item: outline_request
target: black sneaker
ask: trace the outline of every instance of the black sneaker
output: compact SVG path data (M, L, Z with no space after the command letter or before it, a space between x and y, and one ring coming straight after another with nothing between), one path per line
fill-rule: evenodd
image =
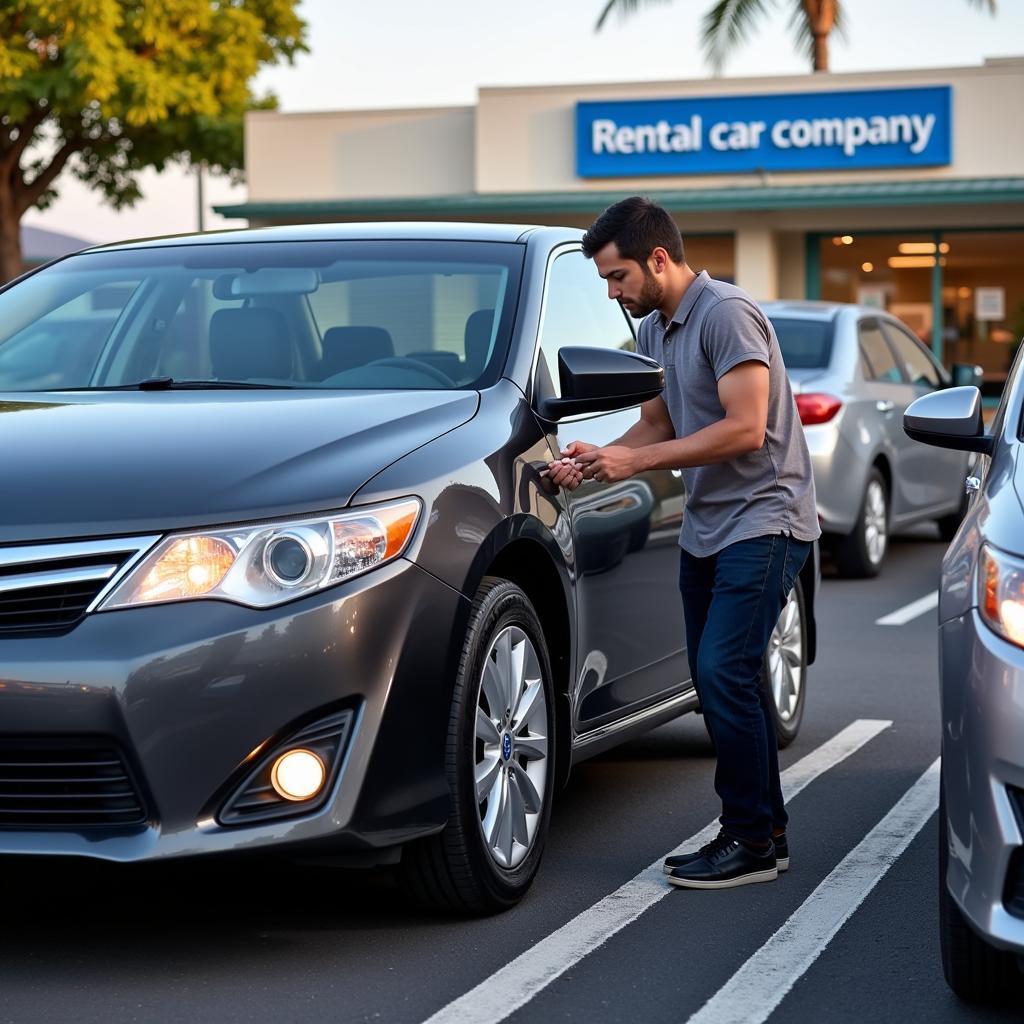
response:
M674 886L698 889L718 889L774 880L778 873L775 846L771 845L763 851L754 849L721 832L718 837L701 849L695 857L687 863L672 868L668 873L668 882Z
M663 873L670 874L675 868L687 866L705 854L712 844L707 844L698 851L680 855L667 857L663 864ZM778 836L772 838L775 846L778 872L782 873L789 870L789 857L787 836L785 832Z

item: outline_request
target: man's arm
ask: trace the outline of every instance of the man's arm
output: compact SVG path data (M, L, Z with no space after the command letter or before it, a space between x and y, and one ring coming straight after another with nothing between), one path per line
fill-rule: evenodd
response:
M725 462L746 453L759 450L763 444L766 430L769 392L769 368L760 361L749 360L738 364L722 376L718 383L718 396L725 414L721 420L686 437L653 442L640 447L623 444L634 428L615 445L583 452L576 457L582 468L583 478L610 481L622 480L641 472L663 468L679 469Z

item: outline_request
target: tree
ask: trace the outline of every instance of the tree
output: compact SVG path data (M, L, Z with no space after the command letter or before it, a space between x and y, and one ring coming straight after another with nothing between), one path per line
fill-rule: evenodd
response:
M760 19L778 7L778 0L717 0L704 16L701 42L705 57L716 73L720 71L729 52L747 40ZM798 49L809 57L814 71L829 71L828 40L833 30L842 35L844 31L844 8L842 0L785 0L784 6L790 8L789 23L795 34ZM626 17L642 7L665 3L669 0L606 0L595 27L598 32L613 12ZM996 12L996 0L966 0L971 6Z
M145 168L163 169L169 162L205 162L213 171L238 175L242 164L242 127L245 110L276 105L272 96L256 97L249 83L262 66L292 59L305 48L305 25L295 11L297 0L3 0L0 9L0 282L21 273L19 223L27 209L46 206L56 197L55 184L65 170L98 191L116 209L139 199L138 173Z

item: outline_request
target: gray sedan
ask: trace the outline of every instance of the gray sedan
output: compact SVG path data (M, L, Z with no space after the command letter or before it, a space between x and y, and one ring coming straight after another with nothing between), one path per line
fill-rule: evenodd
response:
M951 539L963 515L963 486L968 457L964 452L928 450L909 440L901 428L902 413L917 397L951 386L951 375L898 319L878 309L848 304L780 301L763 305L778 336L811 453L824 546L830 549L840 575L855 577L874 576L881 570L890 533L923 520L937 520L943 539ZM975 367L955 367L954 372L974 379Z
M942 716L942 788L939 816L940 839L939 870L940 934L945 975L951 987L962 997L974 1001L1009 995L1019 1008L1024 979L1017 966L1024 966L1024 515L1020 497L1024 490L1024 464L1021 460L1024 382L1020 349L990 435L984 433L980 394L976 387L961 387L919 399L904 415L908 436L955 453L964 450L979 453L978 465L966 488L973 496L965 520L943 560L938 614Z

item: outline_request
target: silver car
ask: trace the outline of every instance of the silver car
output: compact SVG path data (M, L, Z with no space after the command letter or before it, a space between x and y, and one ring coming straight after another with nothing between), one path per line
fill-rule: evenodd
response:
M811 453L824 548L830 551L841 576L872 577L881 570L890 533L923 520L937 520L944 539L951 539L963 515L963 484L969 455L956 451L932 451L909 440L901 428L903 411L918 397L951 386L951 375L898 319L876 308L837 303L778 301L762 306L775 327ZM974 383L978 370L965 366L953 370Z
M905 413L905 429L911 437L956 453L965 449L978 453L977 466L965 486L973 495L964 521L942 563L939 614L942 723L942 794L939 814L940 934L945 975L952 989L970 1001L999 996L1024 996L1024 832L1024 460L1022 456L1024 393L1020 349L990 434L984 434L980 394L975 387L959 387L919 399Z

